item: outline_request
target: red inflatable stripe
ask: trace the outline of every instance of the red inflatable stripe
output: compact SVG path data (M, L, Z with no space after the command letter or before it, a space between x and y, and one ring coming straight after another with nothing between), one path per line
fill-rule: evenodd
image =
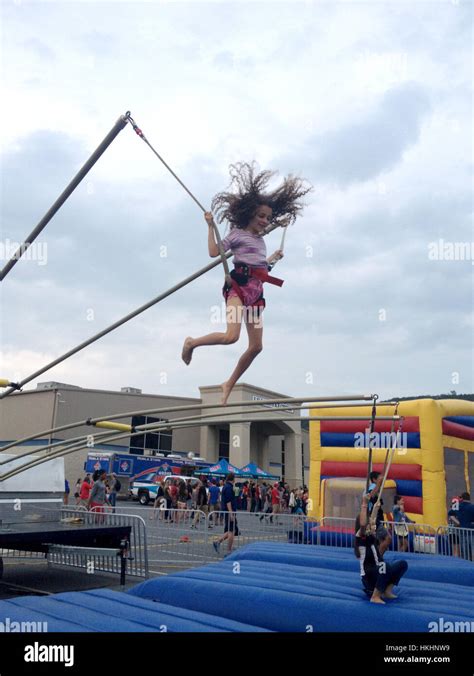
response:
M336 421L321 421L321 432L344 432L348 433L363 432L369 428L370 424L370 420L362 421L334 420ZM404 417L402 432L419 432L419 420L418 416ZM375 432L391 432L392 421L376 421L375 428ZM395 421L394 430L396 433L399 423ZM459 424L458 427L464 427Z
M442 424L442 428L443 434L467 440L474 440L474 427L471 427L450 421L443 419Z
M346 477L356 477L365 478L367 475L367 463L357 462L323 461L321 464L321 476ZM388 479L413 480L422 481L422 472L421 465L417 464L392 464L388 474ZM375 463L372 470L381 472L383 469L383 464Z
M421 497L404 496L404 503L405 511L415 514L422 515L423 513L423 500Z

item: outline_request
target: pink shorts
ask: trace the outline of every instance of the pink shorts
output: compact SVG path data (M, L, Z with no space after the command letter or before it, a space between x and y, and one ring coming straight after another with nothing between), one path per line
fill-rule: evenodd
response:
M250 277L246 285L240 287L243 298L244 305L247 307L255 306L264 308L265 302L263 298L263 283L258 279ZM232 288L228 291L223 290L223 294L226 302L233 297L239 297L236 291Z

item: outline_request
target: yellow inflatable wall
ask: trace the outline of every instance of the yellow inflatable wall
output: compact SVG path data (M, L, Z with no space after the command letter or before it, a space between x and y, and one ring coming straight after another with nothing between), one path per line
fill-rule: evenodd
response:
M406 448L394 455L393 463L408 463L421 465L422 475L422 497L423 513L412 516L416 521L436 527L447 523L445 461L445 448L454 449L464 455L463 459L465 490L470 490L468 454L474 454L474 440L461 438L452 434L443 434L443 419L449 416L468 416L474 421L474 402L456 399L435 400L431 399L418 399L400 402L397 415L419 417L420 448ZM342 462L368 462L368 448L321 446L321 422L310 422L310 505L309 516L320 519L320 489L321 463L325 461ZM372 405L361 407L332 408L329 404L328 408L311 409L311 416L333 416L343 418L347 416L371 416ZM373 463L383 463L385 459L386 449L373 449ZM377 415L393 415L395 407L381 404L377 406ZM469 460L474 462L474 455Z

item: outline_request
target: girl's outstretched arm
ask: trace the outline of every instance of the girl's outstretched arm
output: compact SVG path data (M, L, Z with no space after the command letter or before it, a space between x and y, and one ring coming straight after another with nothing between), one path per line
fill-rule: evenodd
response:
M213 258L219 256L219 251L215 236L214 225L213 217L211 212L205 212L204 216L206 221L208 224L208 245L209 255Z

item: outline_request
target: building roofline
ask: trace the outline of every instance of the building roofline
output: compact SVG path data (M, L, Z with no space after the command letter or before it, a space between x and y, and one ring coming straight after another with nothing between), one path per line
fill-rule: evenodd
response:
M247 383L238 382L233 388L232 392L240 389L247 388L252 390L256 390L268 394L275 395L275 398L287 398L293 396L291 395L285 394ZM199 389L202 392L216 390L221 390L222 386L221 384L217 385L200 386Z
M86 388L69 384L58 384L58 386L44 389L38 389L24 390L21 392L12 393L16 396L35 394L41 394L59 391L67 391L83 393L97 393L110 394L124 396L141 397L167 399L182 401L192 401L197 403L201 403L202 399L194 397L186 397L173 395L157 394L123 392L115 390L109 390L93 388Z

